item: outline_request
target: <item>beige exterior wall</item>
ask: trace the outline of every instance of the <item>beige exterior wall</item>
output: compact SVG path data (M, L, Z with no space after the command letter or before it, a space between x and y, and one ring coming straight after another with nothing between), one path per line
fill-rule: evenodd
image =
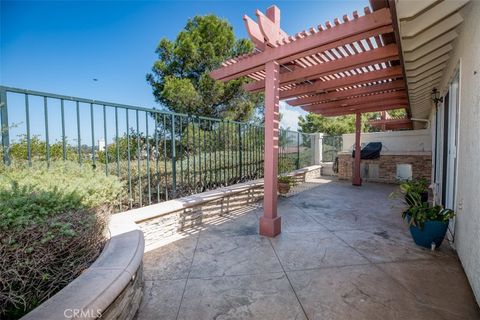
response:
M364 133L361 134L361 142L363 146L370 142L382 142L382 152L418 152L431 151L432 142L430 129L426 129L424 130L418 130L398 131L386 132ZM355 143L355 134L342 134L343 142L343 152L351 152Z
M457 158L457 183L455 208L458 214L455 223L455 246L478 303L480 304L480 1L472 1L460 11L465 19L459 31L459 37L456 42L448 65L441 82L440 92L445 93L452 78L458 69L460 71L460 94L458 143Z

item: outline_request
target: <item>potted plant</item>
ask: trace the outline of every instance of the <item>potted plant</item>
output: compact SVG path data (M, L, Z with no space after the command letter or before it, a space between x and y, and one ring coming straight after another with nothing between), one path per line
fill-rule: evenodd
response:
M290 190L291 186L293 186L295 182L294 178L292 176L282 175L280 176L278 176L278 181L277 179L278 185L278 192L283 195L287 194Z
M428 202L423 202L418 194L413 195L409 199L412 203L409 208L402 215L404 219L406 219L409 224L410 232L416 244L424 247L431 248L439 247L444 239L449 224L449 220L455 216L455 212L453 210L444 208L440 205L430 206Z
M400 184L400 192L405 195L405 200L408 205L412 205L417 194L420 198L420 202L428 202L428 184L429 186L428 180L424 178L418 179L413 179L405 181Z

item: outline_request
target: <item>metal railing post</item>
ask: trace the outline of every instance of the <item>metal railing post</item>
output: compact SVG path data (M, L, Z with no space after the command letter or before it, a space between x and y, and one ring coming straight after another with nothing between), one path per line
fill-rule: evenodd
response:
M243 177L243 172L242 149L242 141L241 128L241 124L238 124L238 145L239 151L238 155L239 155L238 161L239 165L239 179L240 181Z
M29 101L28 94L25 94L25 104L26 124L26 128L27 148L27 157L29 166L32 166L32 162L31 143L30 122L30 116ZM62 118L63 116L63 99L62 101ZM64 128L64 126L61 127Z
M315 133L314 136L314 148L315 152L314 157L314 163L317 165L321 164L324 161L323 152L324 134L322 133Z
M301 133L297 132L297 154L296 169L298 170L300 167L300 134Z
M173 198L177 197L176 196L176 152L175 131L175 116L173 113L171 116L171 151L172 171L172 188Z
M94 120L94 114L93 103L90 103L90 116L91 134L91 138L92 146L91 150L92 154L92 162L94 169L96 166L96 159L95 150L96 146L95 139Z
M62 149L63 159L64 161L67 160L66 140L65 129L65 118L64 105L64 101L65 100L61 99L61 118L62 124L61 122L62 130Z
M49 132L48 112L48 105L47 98L45 95L44 100L44 114L45 134L46 154L47 167L48 166L49 168L50 164L50 151Z
M5 164L10 165L9 147L10 149L9 142L9 126L8 117L7 98L6 89L0 89L0 106L1 128L2 143L3 155L3 160Z
M1 126L0 126L2 133L2 138L3 158L3 162L8 165L10 162L10 134L8 124L8 119L7 96L7 91L4 89L0 89L0 110Z
M81 140L81 135L80 120L79 101L76 101L76 111L77 129L77 147L78 157L78 161L81 165L82 161Z

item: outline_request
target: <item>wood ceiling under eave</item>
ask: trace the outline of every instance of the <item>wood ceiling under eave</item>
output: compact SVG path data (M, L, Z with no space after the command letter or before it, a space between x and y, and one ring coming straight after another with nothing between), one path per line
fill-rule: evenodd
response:
M458 36L458 29L463 20L460 10L467 4L469 0L450 0L446 1L430 0L417 1L397 0L395 5L399 27L399 31L406 75L410 105L413 118L428 119L433 105L431 98L432 89L439 86L445 69L450 61L450 53L454 47L455 41ZM416 128L422 124L415 123Z
M294 36L287 35L269 47L258 48L255 53L227 60L220 69L214 71L210 74L215 79L225 81L243 76L249 77L253 81L244 86L247 91L258 92L265 90L265 77L264 64L273 58L280 63L280 98L290 104L312 112L330 116L404 108L408 109L408 100L402 66L399 59L399 48L395 42L393 19L389 8L371 9L365 8L363 16L355 12L351 16L345 15L341 18L298 33ZM249 22L246 18L247 28Z

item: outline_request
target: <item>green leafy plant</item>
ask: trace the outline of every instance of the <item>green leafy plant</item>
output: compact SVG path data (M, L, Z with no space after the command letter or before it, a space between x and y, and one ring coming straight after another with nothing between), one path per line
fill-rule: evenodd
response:
M428 192L428 188L429 184L427 179L423 178L419 178L421 179L413 179L405 181L400 184L400 189L402 193L406 195L411 193L420 194L424 192Z
M436 221L447 222L456 215L454 211L450 209L447 209L440 205L430 206L430 203L422 202L418 194L412 194L412 200L413 202L409 209L404 211L402 215L403 219L408 217L409 224L417 227L423 229L425 222L430 221Z
M293 176L281 175L280 177L279 175L277 181L280 183L290 184L288 185L293 186L295 184L295 180Z
M286 154L279 154L278 165L278 172L280 175L284 175L297 169L296 164L296 160L297 154L295 153L288 153Z
M424 178L418 179L413 179L401 182L399 188L400 190L397 192L393 192L388 196L391 198L395 198L399 196L404 196L406 204L410 206L415 202L417 198L422 200L422 194L428 193L428 188L429 184L428 180Z

